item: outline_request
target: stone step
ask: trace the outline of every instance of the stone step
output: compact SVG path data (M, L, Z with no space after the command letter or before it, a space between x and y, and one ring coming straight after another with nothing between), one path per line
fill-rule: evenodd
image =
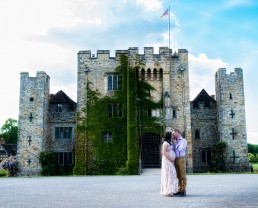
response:
M143 168L142 171L141 175L160 175L161 173L161 168Z

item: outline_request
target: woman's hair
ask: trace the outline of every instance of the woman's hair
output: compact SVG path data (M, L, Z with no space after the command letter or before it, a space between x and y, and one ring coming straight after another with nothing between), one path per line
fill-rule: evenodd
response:
M171 140L171 132L166 132L165 134L164 141L167 141L169 144Z

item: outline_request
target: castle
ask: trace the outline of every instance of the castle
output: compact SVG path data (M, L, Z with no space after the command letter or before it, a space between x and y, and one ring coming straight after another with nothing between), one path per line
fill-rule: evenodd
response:
M160 147L164 132L177 128L181 130L188 142L187 155L187 172L205 171L209 170L209 162L212 154L210 148L215 142L222 141L227 142L227 162L233 164L234 170L241 166L249 167L246 130L243 72L239 67L228 75L225 68L218 69L215 75L215 82L216 96L210 95L203 89L194 100L190 102L188 51L180 48L177 53L166 47L159 47L159 54L154 54L154 48L145 46L143 54L139 54L137 47L131 47L127 50L116 50L115 57L110 57L109 50L98 50L96 55L87 50L78 52L77 91L77 104L61 90L54 95L49 93L50 79L46 72L38 71L36 77L29 77L28 73L22 72L20 76L20 93L19 120L18 124L19 130L17 156L21 175L39 175L41 170L39 162L39 154L43 151L54 151L58 153L58 160L60 165L71 165L75 162L76 152L74 148L76 140L75 132L76 122L76 112L81 112L87 103L87 83L91 83L93 89L98 91L102 97L111 96L119 87L119 80L124 79L114 71L119 64L119 57L123 54L128 56L128 66L134 66L136 58L142 63L141 68L137 71L139 79L147 82L156 89L150 92L153 99L157 101L163 98L163 105L161 109L149 111L147 116L161 118L164 129L158 134L145 132L139 135L139 171L143 168L160 167ZM108 144L108 149L123 140L107 129L103 131L103 142ZM124 155L129 151L124 149ZM110 111L108 108L102 111ZM122 113L118 113L122 118ZM110 109L114 110L114 106Z

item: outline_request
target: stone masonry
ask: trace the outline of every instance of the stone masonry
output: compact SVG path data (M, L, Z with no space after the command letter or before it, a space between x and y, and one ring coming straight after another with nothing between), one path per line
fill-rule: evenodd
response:
M200 172L209 171L209 164L208 164L211 159L211 153L210 149L214 143L219 141L217 134L218 130L217 119L217 105L216 101L213 96L208 95L206 91L202 90L192 102L191 100L191 126L192 130L193 148L193 161L194 167L193 172Z
M192 172L192 145L191 132L190 109L189 80L188 57L188 52L184 49L179 49L177 53L172 54L172 50L165 47L159 47L159 54L154 54L154 50L153 47L144 47L144 54L138 54L138 47L131 47L127 50L117 50L114 57L110 57L110 52L107 50L98 50L96 55L91 55L91 51L78 51L78 85L77 89L78 101L78 112L85 106L86 83L91 81L93 89L98 90L103 96L113 92L107 90L107 76L113 73L116 67L119 63L119 54L127 54L129 59L129 65L134 66L136 59L143 64L139 72L139 77L149 83L157 89L152 95L155 100L160 100L163 95L166 101L164 106L165 114L165 124L167 130L172 130L173 128L177 128L183 131L188 142L188 151L187 164L188 172ZM161 115L161 112L152 112L152 114Z
M58 158L62 163L69 160L72 164L72 155L75 138L76 108L76 103L73 101L61 91L53 95L49 93L50 77L44 72L37 72L36 77L30 77L26 71L20 74L20 97L19 120L18 126L19 128L17 156L19 167L19 175L41 175L41 166L39 162L39 158L40 152L47 151L54 151L58 153Z
M217 113L218 125L219 139L226 142L228 146L227 151L227 159L228 163L231 163L235 170L240 165L248 165L248 159L247 155L248 151L247 144L246 125L245 106L244 86L243 75L243 70L240 68L235 68L235 70L229 74L226 73L226 69L220 68L216 73L215 78L216 90L216 94L218 109Z
M41 167L39 163L39 153L44 150L43 148L45 137L47 134L47 115L49 92L49 76L44 72L37 72L36 77L29 77L28 73L25 72L20 74L20 94L19 117L19 124L18 122L19 130L18 141L17 154L17 158L19 165L19 170L21 175L40 175Z
M180 49L172 54L172 50L166 47L159 47L159 54L154 54L154 47L144 47L144 54L139 54L137 47L131 47L127 50L115 50L115 57L110 57L110 50L98 50L96 55L87 50L78 52L77 91L77 104L61 91L53 95L49 93L50 77L44 72L38 71L35 77L29 77L28 72L21 72L20 80L19 131L17 157L19 164L20 175L39 175L41 170L39 162L39 154L43 151L55 151L66 155L66 153L72 154L74 148L75 136L76 113L82 110L86 105L87 90L86 89L87 83L91 82L91 87L103 96L113 95L113 91L109 89L109 78L115 76L114 72L119 63L119 56L124 53L129 57L129 66L135 66L136 60L142 63L138 72L139 78L151 84L156 90L150 93L156 102L163 97L163 109L157 110L152 110L151 115L163 119L166 131L176 128L182 131L183 135L188 140L187 157L187 172L208 170L208 164L210 157L209 147L217 141L224 141L228 144L227 153L227 162L232 164L236 172L239 165L248 166L245 109L243 74L242 69L237 68L234 72L226 75L226 69L219 69L215 76L216 97L209 94L204 90L190 103L189 81L188 50ZM62 130L64 134L69 135L69 139L59 138ZM70 160L64 158L58 161Z

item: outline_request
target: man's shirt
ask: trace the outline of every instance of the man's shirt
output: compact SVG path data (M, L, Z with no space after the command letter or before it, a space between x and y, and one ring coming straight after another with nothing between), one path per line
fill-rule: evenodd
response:
M174 150L176 155L176 158L185 157L186 153L187 144L187 140L182 137L181 137L177 140L176 141L176 142L174 146Z

